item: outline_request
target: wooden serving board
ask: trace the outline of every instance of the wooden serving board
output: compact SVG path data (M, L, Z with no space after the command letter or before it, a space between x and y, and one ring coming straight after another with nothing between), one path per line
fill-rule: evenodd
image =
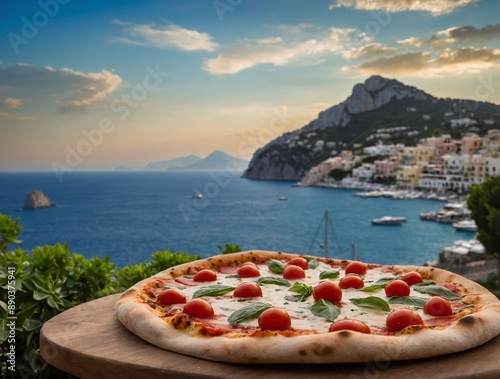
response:
M47 362L65 372L80 378L231 378L252 378L256 377L292 379L297 378L346 378L350 379L401 378L500 378L500 335L482 346L459 353L422 360L374 362L352 364L296 365L291 364L253 365L233 364L208 361L174 353L153 346L128 331L117 319L114 312L114 307L119 295L113 295L77 306L49 320L42 328L40 338L41 354Z

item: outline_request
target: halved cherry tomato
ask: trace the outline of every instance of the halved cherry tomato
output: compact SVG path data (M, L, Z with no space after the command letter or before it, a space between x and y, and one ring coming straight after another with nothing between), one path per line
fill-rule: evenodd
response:
M424 306L424 313L435 316L448 316L453 314L452 309L449 301L441 297L437 296L433 296L427 300Z
M293 265L292 265L285 267L282 274L283 278L289 280L298 279L302 279L306 277L304 270L301 267Z
M292 258L287 264L288 265L293 265L301 267L303 270L307 270L309 268L308 266L308 262L305 258L299 257L294 257L296 258Z
M245 262L240 266L244 266L248 265L258 268L258 266L253 262L247 261L249 262Z
M407 308L403 308L392 311L389 315L386 320L386 325L389 331L399 331L410 325L423 325L423 321L421 317L418 313Z
M409 296L410 292L410 286L405 282L401 280L393 280L389 282L388 282L385 287L385 292L387 297L392 297L397 296L401 297L405 296Z
M241 278L258 277L260 276L260 272L258 268L254 266L250 265L242 265L237 271L237 275Z
M351 288L359 289L364 287L364 282L362 278L356 274L350 274L340 279L339 284L340 288L344 289Z
M206 301L200 298L196 298L187 302L182 311L190 316L204 318L212 318L214 315L214 311L211 305Z
M204 282L213 281L217 280L217 274L213 271L209 269L204 269L195 274L195 275L193 279L195 282Z
M335 283L331 281L323 281L316 286L313 290L313 297L316 302L322 299L329 301L333 303L337 303L341 301L342 297L342 291L340 287Z
M367 334L371 334L369 326L363 322L358 320L349 319L345 319L336 321L330 325L329 330L331 332L343 330L350 330L358 332Z
M266 310L259 316L258 321L259 327L263 330L275 330L280 331L288 329L291 327L291 319L288 313L284 310L280 308L274 308L274 307Z
M410 286L415 284L422 283L423 281L421 274L415 271L412 271L405 274L401 277L401 281L402 280L405 282Z
M181 304L187 303L186 302L186 296L179 290L174 288L170 288L164 290L159 294L156 301L164 305Z
M241 283L235 288L234 293L234 297L255 297L262 296L262 290L260 286L255 283L249 282L244 282L242 283Z
M352 261L346 266L345 270L345 274L354 273L360 275L365 275L367 270L367 268L365 264L361 262L357 261Z

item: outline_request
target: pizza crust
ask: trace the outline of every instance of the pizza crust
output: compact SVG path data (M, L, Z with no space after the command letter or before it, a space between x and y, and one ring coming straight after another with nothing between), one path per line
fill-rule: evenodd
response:
M401 360L423 358L462 351L482 344L500 334L500 301L486 289L478 284L456 274L436 268L413 266L393 266L406 271L416 270L426 278L432 278L437 281L451 281L463 286L480 297L479 304L483 307L480 311L463 317L446 328L440 329L432 329L417 327L409 327L406 334L394 336L367 334L346 331L285 337L279 334L270 336L231 338L221 336L202 336L197 333L197 327L191 323L182 332L169 325L167 321L157 316L152 309L137 301L138 297L145 285L155 278L171 279L184 274L194 267L205 267L215 269L222 266L231 265L237 266L246 261L262 263L270 259L288 259L298 256L292 254L262 251L251 251L212 257L184 264L166 270L138 283L122 294L115 307L117 316L123 325L133 333L158 347L179 353L210 360L239 363L338 363ZM337 261L333 263L346 264L350 261ZM321 261L324 258L310 257ZM369 265L369 267L377 267L382 265Z

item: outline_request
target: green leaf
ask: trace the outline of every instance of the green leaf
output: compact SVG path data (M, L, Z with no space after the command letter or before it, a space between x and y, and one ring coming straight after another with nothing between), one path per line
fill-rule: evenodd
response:
M233 286L221 285L216 284L216 285L207 286L200 289L194 292L192 297L197 298L205 296L220 296L225 294L235 289Z
M298 293L300 295L290 296L285 296L285 299L288 300L296 302L301 302L305 301L305 299L311 295L313 291L313 287L305 284L296 282L290 289L289 287L289 291Z
M338 277L340 273L337 269L337 271L329 270L324 271L320 272L319 278L320 280L327 279L336 278Z
M418 292L427 294L436 295L440 296L448 300L457 300L463 297L454 293L448 289L442 286L436 285L427 285L425 286L418 286L412 287Z
M416 308L424 308L425 302L426 304L426 299L418 297L410 296L398 297L400 296L394 296L389 299L388 303L391 304L401 304L409 306L412 306Z
M385 288L385 285L390 281L398 279L400 277L392 276L390 277L383 277L379 279L374 283L371 285L360 290L364 292L372 292Z
M308 268L311 269L316 269L318 267L319 263L319 261L315 259L311 258L309 258L307 259L308 263Z
M22 326L26 331L34 331L40 329L43 324L41 321L33 319L25 319Z
M49 293L50 291L49 287L47 283L49 282L48 280L43 278L38 275L34 275L31 279L37 288L45 292Z
M37 288L36 288L33 293L33 299L37 301L38 301L48 298L50 294L46 292L42 291Z
M257 280L257 284L261 285L266 284L272 284L290 287L291 285L287 280L281 277L261 277Z
M376 284L360 289L360 291L367 292L372 292L376 291L380 289L384 289L386 284Z
M370 297L362 298L354 298L348 299L353 303L361 307L367 307L389 312L390 311L390 307L388 303L384 300L378 297L372 296L368 296Z
M283 263L277 260L274 260L272 259L267 262L267 265L270 271L276 274L279 274L283 273L285 267Z
M229 316L228 321L230 325L236 325L244 321L257 318L267 309L271 308L273 306L270 304L258 302L256 303L252 303L234 312Z
M340 308L330 302L323 299L318 300L311 308L311 312L316 316L325 318L329 321L333 322L339 315L341 311Z

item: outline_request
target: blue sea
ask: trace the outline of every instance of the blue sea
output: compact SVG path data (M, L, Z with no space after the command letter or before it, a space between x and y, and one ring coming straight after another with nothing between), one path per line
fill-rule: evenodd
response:
M471 239L473 235L456 231L449 225L419 220L419 213L437 210L442 206L441 202L433 200L395 200L384 198L360 198L352 195L357 191L336 189L294 187L292 182L242 180L241 173L133 172L74 172L64 174L61 182L53 172L41 173L0 173L0 212L19 219L24 228L21 234L21 248L29 250L41 245L67 242L71 251L90 257L110 255L112 262L121 266L137 263L149 258L155 251L169 249L207 257L219 253L217 246L227 243L239 244L242 250L263 249L324 256L324 251L321 246L325 235L323 220L325 211L329 214L328 240L330 257L350 259L354 251L357 260L387 264L422 264L430 260L435 260L442 249L459 239ZM19 211L28 192L36 189L40 190L56 203L57 207ZM405 216L409 221L400 226L377 226L370 223L371 219L386 215ZM202 194L201 199L193 195ZM288 200L279 200L283 196Z

